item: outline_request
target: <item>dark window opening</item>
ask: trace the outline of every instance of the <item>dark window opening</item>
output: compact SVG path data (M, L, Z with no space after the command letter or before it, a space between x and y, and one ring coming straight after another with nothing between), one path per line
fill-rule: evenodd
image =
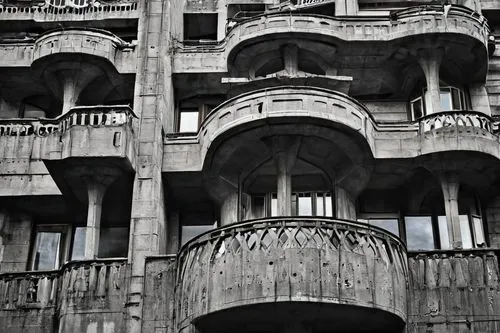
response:
M184 14L184 41L201 41L205 40L210 41L217 41L217 24L218 26L217 14L208 14Z

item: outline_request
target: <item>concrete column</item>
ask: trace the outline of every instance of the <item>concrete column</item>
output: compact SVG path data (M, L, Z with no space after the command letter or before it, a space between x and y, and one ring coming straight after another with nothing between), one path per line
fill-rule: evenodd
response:
M220 215L221 213L221 224L222 226L234 223L239 221L238 216L239 195L237 191L236 191L229 194L224 200L221 206Z
M84 258L89 260L94 259L97 257L99 246L100 227L102 207L102 203L106 190L107 185L101 184L94 180L89 180L87 183L88 205L88 209L85 239L85 254Z
M277 216L290 216L292 212L291 207L292 183L291 179L292 173L292 169L295 164L296 159L299 147L300 147L300 137L296 136L272 136L268 142L273 152L275 164L277 172Z
M335 203L336 217L340 219L356 220L356 215L355 202L350 194L346 190L339 186L335 186Z
M447 221L448 225L448 232L450 236L450 242L453 249L462 249L462 239L461 235L459 214L458 205L459 181L457 175L450 173L441 173L439 176L443 193L446 216Z
M427 87L427 93L430 97L425 101L430 101L430 105L426 103L426 114L436 113L441 111L440 94L439 74L441 62L444 54L444 48L436 48L434 49L428 48L418 50L417 55L418 61L425 75Z

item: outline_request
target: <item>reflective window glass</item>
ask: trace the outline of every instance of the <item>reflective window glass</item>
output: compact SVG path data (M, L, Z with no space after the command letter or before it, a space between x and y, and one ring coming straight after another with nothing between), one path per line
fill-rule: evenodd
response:
M473 222L475 237L475 242L477 246L483 246L486 244L483 227L482 221L480 217L473 216L472 220Z
M86 228L84 227L77 227L75 229L73 243L71 258L71 260L83 260L84 258L85 246L85 242Z
M306 193L302 193L299 195L298 202L298 215L301 216L311 216L312 214L312 199L310 194Z
M468 215L460 215L459 218L460 224L460 228L462 240L462 245L464 249L473 248L473 242L470 227Z
M35 247L35 253L33 269L36 270L51 270L59 268L60 246L61 245L62 233L58 232L39 232L36 234Z
M446 111L453 110L452 102L451 93L449 90L445 91L441 90L440 95L440 101L441 111Z
M405 226L407 242L407 246L409 250L430 250L435 249L434 235L433 232L432 220L431 216L405 216Z
M439 236L440 241L441 249L451 249L450 239L448 229L448 225L446 216L438 216L438 220Z
M181 246L185 244L190 240L199 235L215 228L215 225L194 225L190 226L186 225L182 226L181 235Z
M392 233L397 236L399 236L399 223L398 219L382 218L378 219L370 219L368 220L368 224L379 227L388 231Z
M186 132L184 133L196 132L198 131L199 123L198 125L199 117L199 113L196 109L196 111L184 111L180 112L179 127L179 132Z

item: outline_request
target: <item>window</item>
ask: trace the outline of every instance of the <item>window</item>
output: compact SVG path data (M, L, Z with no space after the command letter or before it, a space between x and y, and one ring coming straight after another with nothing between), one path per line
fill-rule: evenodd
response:
M214 108L225 100L225 96L213 95L201 95L181 100L178 105L177 124L176 130L181 133L197 133L202 122Z
M182 133L194 133L198 131L199 125L199 113L197 109L182 109L179 113L179 126L178 131Z
M98 253L98 257L103 258L108 258L127 257L128 253L129 228L121 226L119 227L114 226L110 227L101 228Z
M204 40L209 41L217 41L217 13L210 13L196 14L192 14L184 14L184 41L192 41L203 42Z
M432 220L432 216L405 216L405 224L406 238L408 250L431 250L436 248L436 243L434 237L434 228Z
M296 193L292 193L292 216L333 216L332 205L332 198L330 192L298 192ZM270 203L270 210L267 216L278 216L277 194L273 193L268 196Z
M441 86L440 89L440 110L434 112L461 110L467 109L467 105L465 95L463 91L455 87L449 86ZM426 115L427 113L426 108L431 105L430 96L428 93L426 88L424 88L421 94L414 99L410 100L410 111L412 120L416 120Z
M400 236L399 227L399 218L395 217L392 217L388 215L384 217L381 213L380 216L374 217L369 217L367 216L363 218L359 218L358 221L361 222L374 226L381 228L399 237Z
M75 260L83 259L85 242L85 228L79 227L73 228L69 225L36 225L35 232L30 261L30 265L29 269L34 270L51 270L58 269L65 262L70 259Z

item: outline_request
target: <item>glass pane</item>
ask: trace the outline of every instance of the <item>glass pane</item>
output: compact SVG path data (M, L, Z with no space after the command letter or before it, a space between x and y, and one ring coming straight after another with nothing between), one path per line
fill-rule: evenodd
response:
M475 242L477 246L481 246L485 245L486 242L485 241L484 233L482 221L480 217L473 217L473 223L475 235Z
M299 198L298 199L298 215L303 216L312 216L312 199L310 195L311 194L300 194Z
M198 111L181 111L180 114L179 128L179 132L197 132L198 130Z
M53 232L38 232L36 236L36 246L35 261L34 270L51 270L59 268L59 257L60 245L62 234Z
M399 222L398 219L370 219L368 224L373 225L379 227L388 231L392 233L397 236L399 236L399 230L398 226Z
M411 120L415 120L422 117L423 115L423 110L422 99L420 98L417 99L412 101L411 104L412 115L413 119Z
M273 194L271 200L271 216L277 216L277 209L278 211L277 202L277 198L276 194Z
M430 216L406 216L405 219L405 225L407 241L407 246L409 250L430 250L435 249L434 237L433 233L432 220Z
M461 104L461 99L460 97L461 93L458 89L452 88L452 95L453 109L456 110L462 110L463 108L463 106Z
M82 260L84 259L85 249L85 236L86 228L84 227L77 227L75 230L73 244L72 252L71 256L71 260Z
M110 227L108 228L101 228L100 235L98 257L103 258L127 257L128 253L129 227Z
M293 216L299 215L298 214L298 212L297 207L298 209L297 200L297 196L296 194L292 194L291 201L291 211Z
M324 206L325 200L323 196L323 193L319 193L317 196L316 201L316 215L319 216L323 216L325 215L325 211Z
M450 237L449 236L447 219L446 216L438 216L438 222L439 234L441 249L451 249Z
M453 109L452 104L451 95L450 91L441 91L440 94L441 111L448 111Z
M471 233L468 215L461 215L459 216L460 224L460 228L462 240L462 245L464 249L473 248L472 234Z
M182 226L181 235L181 246L185 244L190 240L195 237L201 234L210 230L214 229L214 225L196 225L194 226Z
M325 216L331 217L333 216L332 207L332 200L331 195L332 194L328 193L326 194L325 195Z

